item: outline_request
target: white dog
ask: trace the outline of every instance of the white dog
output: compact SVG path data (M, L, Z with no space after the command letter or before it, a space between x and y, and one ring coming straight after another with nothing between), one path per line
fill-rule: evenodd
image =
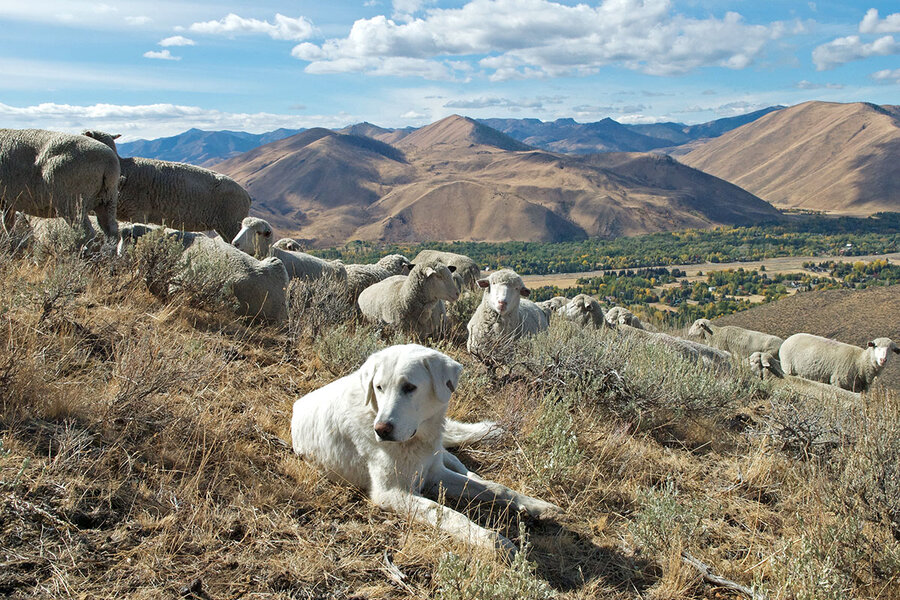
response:
M443 448L486 438L498 430L492 422L466 424L446 419L447 403L458 382L463 366L440 352L414 344L389 347L371 355L359 370L306 395L294 403L291 428L294 451L327 469L330 475L365 490L375 504L439 527L457 537L479 546L497 548L512 554L516 548L505 536L478 526L462 514L423 497L423 491L436 498L442 492L449 498L482 502L495 502L538 518L546 517L560 510L555 505L520 494L502 485L479 478Z

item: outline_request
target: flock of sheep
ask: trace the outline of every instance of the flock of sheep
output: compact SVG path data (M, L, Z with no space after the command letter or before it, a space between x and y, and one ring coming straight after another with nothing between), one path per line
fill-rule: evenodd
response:
M244 189L229 177L195 166L150 159L118 157L114 135L92 130L75 135L39 130L0 130L0 225L11 231L19 211L33 217L28 220L37 235L43 218L58 217L89 232L95 231L89 212L107 239L119 240L119 252L146 234L159 230L181 243L185 263L202 256L214 257L227 266L227 277L242 314L277 323L287 319L287 290L290 279L315 280L326 276L346 285L347 294L366 320L391 324L423 339L438 333L446 315L446 303L457 301L461 294L484 289L481 301L467 325L467 350L478 355L488 354L500 344L547 329L551 318L565 318L584 327L605 328L659 344L707 366L729 368L734 359L745 361L760 378L774 378L801 389L854 396L868 388L892 354L900 351L889 338L876 338L862 348L800 332L786 339L733 326L717 326L704 319L696 320L687 334L692 340L649 330L629 310L616 306L605 313L596 299L580 294L571 299L560 297L536 304L528 299L530 292L516 272L503 268L482 279L478 265L467 256L424 249L411 261L400 255L387 255L375 264L357 265L325 260L300 251L300 245L289 239L274 241L273 229L266 221L248 216L251 199ZM222 237L212 238L198 232L214 230Z

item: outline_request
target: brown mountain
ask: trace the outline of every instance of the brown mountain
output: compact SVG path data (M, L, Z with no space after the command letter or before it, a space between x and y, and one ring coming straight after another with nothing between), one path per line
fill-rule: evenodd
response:
M900 285L855 290L831 290L804 292L715 320L715 324L734 325L762 331L785 338L799 332L806 332L861 346L878 337L889 337L900 342L900 322L897 318L897 298L900 293ZM900 390L900 357L894 355L879 378L884 385Z
M269 220L281 234L304 239L317 246L337 245L353 239L388 241L463 240L504 241L515 240L556 241L595 236L609 237L724 224L744 224L779 218L776 209L740 188L662 156L643 154L610 154L575 158L536 150L470 119L453 116L407 134L393 146L365 137L315 129L261 147L217 165L216 170L230 175L247 188L254 200L250 213Z
M697 145L695 149L679 158L684 163L729 181L780 207L791 207L859 214L900 210L900 107L860 103L808 102L771 113L712 140Z

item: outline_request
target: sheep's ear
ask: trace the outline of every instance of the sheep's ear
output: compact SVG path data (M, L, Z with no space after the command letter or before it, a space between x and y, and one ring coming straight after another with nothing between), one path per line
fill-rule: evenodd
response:
M83 135L90 138L95 139L95 137L93 131L89 130L85 130L80 133Z
M530 296L531 290L524 286L520 289L520 294L521 296L526 297Z
M377 360L373 354L358 371L361 385L365 395L365 405L371 405L372 409L377 411L377 404L374 386L374 379L376 372Z
M485 279L480 279L476 282L479 287L484 288L488 288L490 284L489 285L489 280Z
M424 274L426 277L430 277L436 274L436 271L431 267L426 267L424 270Z
M872 348L876 347L876 345L874 341L870 341L867 343L867 347L872 347Z
M705 330L711 334L713 334L713 332L712 330L707 323L701 323L701 327Z
M443 402L448 402L458 383L459 377L463 368L461 364L447 356L439 352L435 351L431 356L427 357L424 361L425 366L431 375L435 395Z
M451 266L447 266L448 270L452 273L456 272L457 268L458 267L454 266L450 265Z
M893 349L893 352L899 354L900 354L900 347L895 346Z
M114 134L113 136L112 134L112 139L117 139L121 137L121 134Z
M761 359L763 367L770 368L771 366L771 364L769 360L765 358L763 358Z

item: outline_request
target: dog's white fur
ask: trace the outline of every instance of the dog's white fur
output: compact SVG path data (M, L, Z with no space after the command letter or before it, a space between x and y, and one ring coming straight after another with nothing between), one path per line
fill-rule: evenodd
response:
M466 516L422 496L423 492L435 498L441 495L465 501L494 502L539 518L549 516L559 510L555 505L520 494L502 485L482 479L470 471L443 447L481 440L498 431L492 422L466 424L446 419L447 405L463 366L440 352L414 344L389 347L371 355L359 370L308 394L294 402L291 429L294 452L323 466L330 475L365 490L375 504L439 527L456 537L482 547L497 548L512 555L516 548L506 537L472 523Z

